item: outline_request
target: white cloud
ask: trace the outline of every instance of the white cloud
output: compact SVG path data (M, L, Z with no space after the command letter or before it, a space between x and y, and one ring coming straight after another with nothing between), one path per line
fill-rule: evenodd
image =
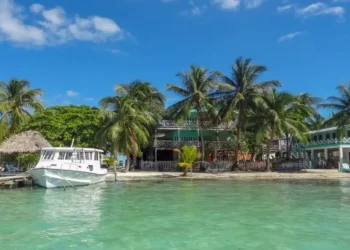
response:
M70 97L74 97L79 95L79 93L71 90L68 90L67 92L67 96Z
M52 9L46 10L45 9L42 13L43 17L49 22L55 25L60 25L64 23L65 21L65 12L61 7L57 7Z
M343 7L339 6L333 6L331 7L326 4L319 2L317 2L309 5L303 8L297 9L296 12L299 15L305 17L313 16L326 15L334 15L339 17L342 18L345 13L345 9Z
M281 13L292 9L294 6L293 4L288 4L290 5L278 6L277 8L277 12Z
M190 16L199 16L206 10L207 6L205 5L196 5L194 1L192 0L191 0L187 3L190 5L190 9L182 11L180 14Z
M213 3L219 5L221 9L226 10L235 10L240 4L240 0L212 0Z
M107 52L114 54L118 54L128 56L129 54L121 50L117 49L106 49L106 53Z
M93 16L95 17L92 17L92 21L96 30L106 33L112 33L110 34L122 32L119 26L112 20L107 18L97 16Z
M31 12L35 13L39 13L43 11L45 8L43 5L35 3L34 5L33 3L30 7Z
M11 42L19 46L29 47L36 46L50 46L62 44L77 40L84 41L101 42L109 40L120 40L125 38L129 33L122 30L114 20L108 18L95 15L84 18L76 14L72 17L68 16L62 7L49 8L37 3L31 5L28 12L21 6L17 4L12 0L0 0L0 41L6 41Z
M245 0L245 2L244 2L247 9L251 9L259 7L264 1L265 0Z
M304 33L300 32L293 32L295 33L290 33L283 36L278 39L278 42L282 42L287 40L291 40L297 37L298 36L300 36Z
M32 25L28 25L23 23L23 8L14 4L12 0L0 0L0 41L11 41L17 43L24 43L29 46L34 45L41 45L45 44L46 40L46 36L44 31L39 28Z

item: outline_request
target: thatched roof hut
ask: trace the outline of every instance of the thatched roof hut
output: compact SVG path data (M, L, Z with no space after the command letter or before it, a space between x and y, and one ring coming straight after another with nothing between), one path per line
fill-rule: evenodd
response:
M35 131L27 131L11 136L3 142L0 146L0 153L8 154L17 153L33 153L38 152L44 147L51 147L51 145L39 132Z

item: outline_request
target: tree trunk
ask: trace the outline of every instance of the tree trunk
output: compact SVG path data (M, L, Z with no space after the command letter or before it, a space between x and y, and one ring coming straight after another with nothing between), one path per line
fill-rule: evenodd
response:
M128 172L130 168L130 157L127 153L127 159L126 162L127 160L126 165L125 171Z
M136 168L137 162L137 157L138 156L134 155L132 157L133 164L132 165L132 169L130 170L134 170Z
M289 143L289 138L290 140L289 135L290 134L286 134L286 142L287 156L288 161L290 158Z
M236 144L234 154L234 163L232 167L231 171L235 171L233 170L238 169L238 164L239 160L238 155L240 148L240 130L238 127L237 129Z
M113 161L113 165L114 179L115 183L117 180L117 173L115 159L115 155L112 155Z
M202 153L202 158L201 156L202 160L203 161L204 161L205 155L205 144L203 135L203 131L201 129L200 132L201 145Z
M187 176L187 167L184 167L184 171L183 176Z
M271 147L274 137L274 125L271 130L271 136L267 146L267 159L266 163L267 167L267 171L271 172L269 171L271 171L270 160L270 155Z

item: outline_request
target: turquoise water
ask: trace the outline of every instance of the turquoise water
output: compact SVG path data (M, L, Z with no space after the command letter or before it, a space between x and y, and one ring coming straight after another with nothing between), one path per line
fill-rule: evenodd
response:
M60 249L131 249L135 250L142 249L162 250L167 249L211 250L254 249L316 250L331 249L350 249L350 182L302 181L294 182L276 181L163 181L155 182L113 183L67 190L60 189L48 190L38 188L32 189L0 190L0 249L43 249L47 250Z

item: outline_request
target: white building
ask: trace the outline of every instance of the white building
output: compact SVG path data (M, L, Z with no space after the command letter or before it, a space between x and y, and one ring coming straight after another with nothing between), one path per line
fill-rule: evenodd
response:
M292 155L295 157L302 158L306 159L310 161L311 167L328 167L338 168L339 164L346 163L350 163L350 130L344 132L342 138L339 138L337 131L337 127L333 127L309 132L310 136L309 143L305 144L297 144L293 146ZM282 153L287 152L285 147L280 149Z

